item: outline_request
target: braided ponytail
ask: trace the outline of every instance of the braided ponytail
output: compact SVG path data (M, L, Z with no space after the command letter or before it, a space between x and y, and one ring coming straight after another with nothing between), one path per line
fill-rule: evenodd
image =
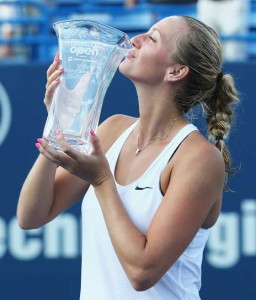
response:
M229 136L231 126L234 120L234 104L239 103L238 93L234 85L233 77L229 73L221 78L216 80L216 89L213 97L209 98L207 105L209 109L208 115L206 119L208 127L208 137L211 142L220 150L223 156L225 164L225 169L227 174L230 175L232 172L230 154L228 149L225 143Z
M220 72L222 65L222 46L217 34L214 30L205 24L191 17L181 17L186 23L188 30L177 38L176 52L172 55L175 62L188 66L190 71L187 77L181 84L177 92L176 99L177 107L185 113L189 112L191 108L199 104L203 109L207 124L208 130L208 138L221 152L224 158L226 174L230 175L233 171L231 167L231 160L229 151L225 143L229 135L234 118L234 104L239 103L238 93L235 87L233 77L229 74L224 75Z

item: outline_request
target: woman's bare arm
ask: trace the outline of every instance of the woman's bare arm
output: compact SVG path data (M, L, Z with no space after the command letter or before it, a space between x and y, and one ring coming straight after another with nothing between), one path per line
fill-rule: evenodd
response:
M87 182L77 176L72 174L66 170L51 161L44 156L40 154L25 181L20 194L17 211L19 226L25 229L37 228L45 224L54 218L59 214L80 200L85 194L89 186ZM101 141L104 153L106 153L109 148L117 137L134 121L134 118L120 115L116 115L109 118L100 125L98 129L98 135Z
M198 144L194 152L191 148L173 168L169 185L162 202L156 213L146 234L142 234L134 225L125 210L120 199L115 186L114 180L110 178L106 181L99 185L95 186L95 191L102 209L112 242L119 259L129 279L136 290L145 290L155 285L165 273L176 261L183 252L188 246L207 217L211 209L216 202L221 200L224 181L224 164L220 152L211 145L202 146Z
M18 203L17 214L18 220L20 227L26 229L37 228L45 224L54 218L61 212L77 202L85 193L89 186L86 182L75 176L69 173L61 167L57 168L57 166L40 154L37 160L32 168L25 181L20 194Z

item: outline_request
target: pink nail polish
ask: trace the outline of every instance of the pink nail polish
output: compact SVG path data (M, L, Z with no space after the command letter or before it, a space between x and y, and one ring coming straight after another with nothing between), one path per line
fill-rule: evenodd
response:
M58 137L61 133L61 131L60 130L56 130L55 133Z
M64 67L62 67L58 70L61 72L65 71L64 70Z
M59 53L57 52L54 59L56 61L60 60L59 59Z
M41 143L36 143L35 145L37 149L39 149L41 145L39 144Z
M93 136L95 136L95 132L91 129L90 131L90 135Z
M60 78L58 78L55 80L58 84L60 82Z
M39 144L42 144L42 139L40 138L38 138L37 141Z

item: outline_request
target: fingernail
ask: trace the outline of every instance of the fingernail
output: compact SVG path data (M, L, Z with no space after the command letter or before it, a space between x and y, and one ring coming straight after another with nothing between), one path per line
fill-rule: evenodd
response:
M41 143L36 143L35 145L37 149L39 149L41 145L39 144Z
M60 60L59 59L59 53L57 52L54 59L56 61Z
M55 133L58 137L61 133L61 131L60 130L56 130Z
M58 83L60 80L60 78L57 78L55 81Z
M40 138L38 138L37 141L39 144L42 144L42 139Z
M90 131L90 135L93 136L95 136L95 132L91 129Z
M65 71L64 70L64 67L62 67L58 70L61 72Z

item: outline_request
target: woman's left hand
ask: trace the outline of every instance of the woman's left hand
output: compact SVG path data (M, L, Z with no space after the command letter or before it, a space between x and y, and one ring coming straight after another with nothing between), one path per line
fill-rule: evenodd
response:
M47 143L44 139L38 139L36 146L42 155L57 165L62 167L72 174L77 176L91 184L95 187L101 184L110 178L112 178L112 174L110 170L108 162L101 148L100 141L92 129L90 132L90 141L92 148L90 154L85 154L78 151L72 148L66 141L63 135L58 131L58 139L59 145L63 152L54 149L50 146Z

